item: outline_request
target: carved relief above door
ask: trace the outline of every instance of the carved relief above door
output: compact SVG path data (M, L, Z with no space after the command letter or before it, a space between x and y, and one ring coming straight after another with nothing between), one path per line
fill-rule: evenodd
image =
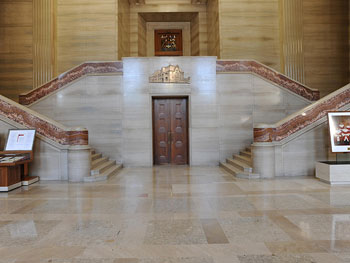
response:
M154 164L174 164L181 165L188 164L188 121L187 98L155 98L153 101L153 137L154 159Z

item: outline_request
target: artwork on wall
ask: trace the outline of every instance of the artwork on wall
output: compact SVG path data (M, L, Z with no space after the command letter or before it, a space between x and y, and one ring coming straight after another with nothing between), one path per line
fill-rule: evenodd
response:
M332 152L350 152L350 112L329 112L328 115L328 119L330 139L331 140Z
M182 34L182 30L180 29L171 29L167 30L155 30L155 56L182 56L183 54Z
M166 67L163 67L152 74L149 78L149 82L152 83L190 83L190 77L184 78L184 73L177 64L175 67L174 65L170 65Z

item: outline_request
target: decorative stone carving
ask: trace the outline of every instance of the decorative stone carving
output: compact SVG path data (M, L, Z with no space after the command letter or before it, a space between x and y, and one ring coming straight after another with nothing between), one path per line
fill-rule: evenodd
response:
M184 77L184 73L177 64L175 67L174 65L170 65L166 67L162 67L161 70L156 71L153 75L149 77L149 82L152 83L190 83L190 77L186 78Z

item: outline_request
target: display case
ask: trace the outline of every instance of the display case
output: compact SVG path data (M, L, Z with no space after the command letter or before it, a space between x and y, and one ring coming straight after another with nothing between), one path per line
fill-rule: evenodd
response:
M32 151L35 135L35 130L9 130L6 146L4 151L0 151L0 191L9 191L19 187L23 185L29 185L38 181L40 177L36 176L29 176L29 169L28 165L33 161L33 149Z

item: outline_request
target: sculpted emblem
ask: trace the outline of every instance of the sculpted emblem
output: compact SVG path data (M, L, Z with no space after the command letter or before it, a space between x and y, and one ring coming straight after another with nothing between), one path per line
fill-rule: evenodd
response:
M159 70L149 77L149 82L152 83L190 83L190 77L184 78L184 73L177 64L175 67L174 65L170 65L166 67L163 67Z

